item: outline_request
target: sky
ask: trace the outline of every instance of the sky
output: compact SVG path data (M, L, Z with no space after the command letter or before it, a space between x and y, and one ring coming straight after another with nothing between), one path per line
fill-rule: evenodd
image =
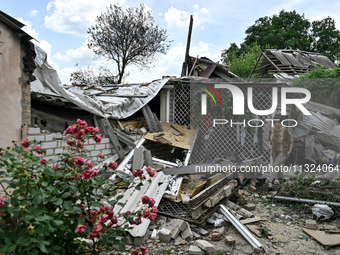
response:
M38 40L40 45L48 54L48 62L57 70L62 83L70 85L70 73L77 69L76 64L81 67L94 66L96 71L100 65L107 65L112 71L116 70L113 63L104 59L98 59L87 46L87 42L90 37L87 33L88 26L95 25L96 16L100 15L110 4L118 3L124 7L136 7L143 3L151 10L156 24L167 30L168 39L172 41L171 46L166 54L156 54L157 60L149 70L141 70L133 65L128 68L128 75L123 82L149 82L167 75L180 76L187 40L190 14L194 16L194 24L189 54L192 56L207 57L215 61L220 61L222 50L228 48L233 41L238 44L242 43L246 35L245 30L261 17L279 14L280 10L290 11L294 10L311 21L320 20L329 16L335 20L337 27L340 31L340 1L328 0L279 0L275 1L217 0L211 2L199 0L192 1L174 0L146 0L142 2L134 0L56 0L52 1L44 0L29 1L25 0L0 0L0 10L26 24L23 29Z

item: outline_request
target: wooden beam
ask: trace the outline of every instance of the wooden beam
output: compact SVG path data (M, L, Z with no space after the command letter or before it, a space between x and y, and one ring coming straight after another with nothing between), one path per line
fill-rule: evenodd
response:
M123 151L122 147L119 142L117 138L117 137L113 131L113 130L109 121L105 118L104 117L101 121L110 139L110 140L114 147L120 159L123 160L125 156L124 149Z
M193 23L193 15L191 15L190 18L189 28L187 42L185 55L185 59L183 64L181 76L182 77L186 75L187 66L189 53L190 48L191 38Z

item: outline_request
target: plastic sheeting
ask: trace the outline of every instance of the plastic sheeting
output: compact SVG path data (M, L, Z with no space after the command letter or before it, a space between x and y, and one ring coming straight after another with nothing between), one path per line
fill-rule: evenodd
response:
M47 61L47 53L35 44L36 57L35 62L37 66L33 74L37 77L37 81L33 82L31 88L33 93L55 96L55 97L62 98L74 104L80 108L95 115L108 118L123 119L131 116L154 98L169 79L163 79L154 81L148 84L117 85L117 89L111 94L107 94L108 91L115 88L99 87L85 91L77 87L73 87L69 89L64 88L60 80L56 70L51 67ZM133 97L134 95L139 96L144 95L147 97ZM98 95L94 95L102 92L104 93ZM130 97L120 97L125 95Z

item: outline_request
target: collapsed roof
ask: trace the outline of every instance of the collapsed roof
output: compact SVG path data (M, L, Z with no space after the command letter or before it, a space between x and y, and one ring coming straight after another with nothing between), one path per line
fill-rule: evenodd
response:
M33 73L38 79L31 83L32 98L59 106L64 106L84 110L98 116L108 118L123 119L129 117L139 110L155 97L169 79L163 79L144 84L114 84L110 86L102 86L89 89L83 89L77 86L71 86L67 87L63 86L55 69L48 64L47 59L47 53L35 44L36 57L35 60L37 67Z
M288 74L283 77L299 75L307 72L311 70L311 68L319 64L325 67L330 68L336 68L337 66L327 57L321 54L303 51L295 50L285 50L265 49L261 54L258 59L256 64L253 69L248 79L248 82L252 78L259 78L258 81L259 81L266 75L277 77L278 74Z

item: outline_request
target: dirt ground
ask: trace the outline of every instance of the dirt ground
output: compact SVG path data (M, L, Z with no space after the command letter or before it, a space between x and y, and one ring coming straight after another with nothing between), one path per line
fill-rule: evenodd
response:
M302 231L301 227L305 227L307 219L316 219L311 210L313 204L296 203L267 199L266 195L271 194L275 195L275 192L269 192L259 186L257 192L252 192L246 187L243 188L243 194L235 196L231 199L242 207L248 203L253 203L257 206L252 212L264 220L251 224L264 227L270 235L266 238L256 236L257 240L263 245L268 254L314 254L318 255L325 254L340 255L340 246L332 247L327 247L322 245ZM253 248L234 227L231 223L226 223L225 231L220 241L212 241L212 233L215 228L212 224L207 223L202 227L210 233L205 236L201 235L199 239L204 239L214 245L219 255L226 254L253 254ZM170 254L188 254L189 246L195 243L195 239L188 241L182 241L176 245L174 239L168 243L162 243L158 240L146 240L145 245L148 251L147 255ZM317 226L319 230L340 230L340 218L335 213L331 220L325 221L317 220ZM229 246L225 243L224 239L226 235L234 237L236 240L235 246ZM198 233L198 228L193 225L189 225L194 232ZM159 220L155 220L156 229L160 229ZM121 254L119 252L111 254Z

